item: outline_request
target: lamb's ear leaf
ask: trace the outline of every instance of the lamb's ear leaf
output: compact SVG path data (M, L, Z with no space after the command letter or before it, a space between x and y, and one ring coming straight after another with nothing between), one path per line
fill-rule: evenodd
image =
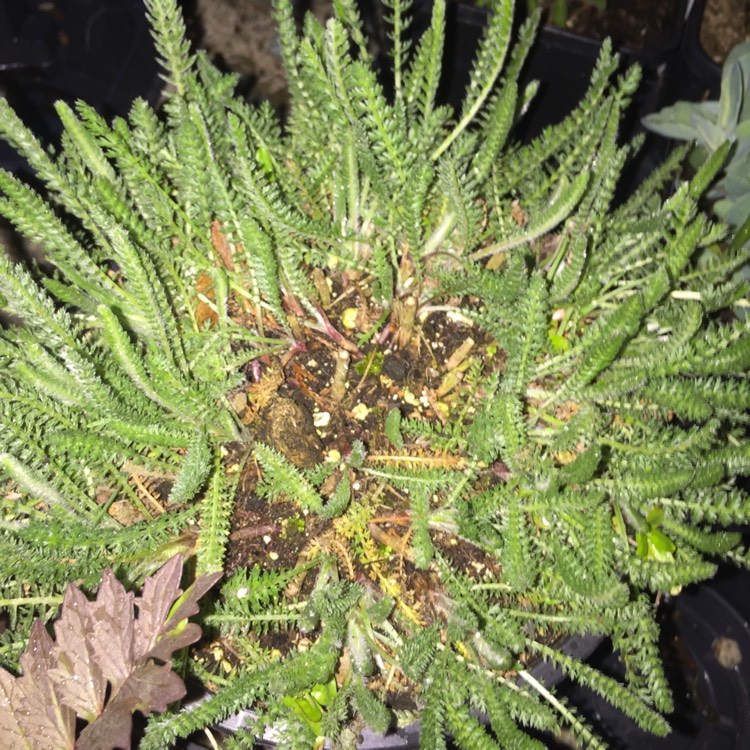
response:
M750 241L750 214L748 214L747 218L737 231L730 244L729 251L732 252L737 250ZM750 126L750 121L748 123Z
M698 139L698 132L696 126L696 121L700 115L692 103L684 102L678 102L659 111L645 116L642 121L647 128L666 137L692 141Z
M743 103L743 96L746 85L743 74L742 66L736 62L725 65L722 71L717 125L726 133L731 133L735 130Z

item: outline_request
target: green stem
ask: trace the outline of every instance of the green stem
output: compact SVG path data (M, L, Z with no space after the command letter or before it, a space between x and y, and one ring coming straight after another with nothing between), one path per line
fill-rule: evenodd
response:
M750 241L750 214L748 216L735 235L729 246L730 253L731 252L738 250L744 245Z
M586 740L587 746L596 750L607 750L583 723L551 692L538 680L528 672L524 670L520 670L517 675L525 681L557 710L563 718L579 735Z
M63 595L53 595L51 596L23 597L8 599L0 599L0 607L39 606L37 605L59 606L63 600Z

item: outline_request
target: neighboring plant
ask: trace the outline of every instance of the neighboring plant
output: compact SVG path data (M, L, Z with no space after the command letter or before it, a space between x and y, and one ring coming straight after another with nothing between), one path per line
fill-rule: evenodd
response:
M549 7L549 22L553 25L562 28L566 26L570 13L569 4L569 0L530 0L526 0L527 9L529 13L535 13L538 8ZM596 8L600 11L606 11L606 0L582 0L585 4Z
M715 182L707 197L712 201L713 209L720 218L734 228L740 228L750 217L750 41L736 46L728 55L722 69L720 99L697 102L680 101L644 118L643 122L646 127L664 136L692 143L691 162L698 167L727 142L734 144L719 179Z
M591 726L533 674L534 660L544 660L605 697L644 728L663 735L673 702L657 648L656 595L712 576L719 560L749 563L738 533L726 529L750 520L750 500L734 483L749 467L750 326L725 314L745 288L731 277L748 257L737 245L714 264L695 263L701 251L727 234L698 211L697 203L724 163L724 145L666 199L661 196L685 153L676 153L621 206L612 205L618 179L635 147L616 140L622 113L639 82L637 69L615 77L619 61L605 42L586 97L566 119L526 146L509 139L535 88L517 83L539 16L524 23L511 49L513 2L498 3L480 47L463 104L457 113L438 101L445 35L445 2L434 3L430 27L412 48L406 41L408 3L388 0L392 64L387 96L353 1L339 0L325 28L308 15L299 37L290 0L279 0L276 13L291 102L285 121L232 95L236 80L189 51L176 0L145 0L169 86L162 117L137 100L129 117L109 124L85 104L57 105L65 130L58 154L44 149L4 101L0 106L0 133L29 161L43 194L9 173L0 173L0 212L46 250L42 266L0 260L0 292L15 320L0 336L0 467L7 482L0 532L0 605L10 612L10 626L0 637L6 662L14 663L35 614L49 617L70 577L92 585L107 566L134 583L177 551L195 556L198 572L227 572L222 593L203 620L213 641L193 652L192 671L218 692L197 706L150 720L141 749L164 748L246 706L257 711L257 724L231 741L238 748L271 725L284 747L351 746L363 723L382 733L407 718L421 718L421 747L439 750L450 732L460 748L542 747L528 732L572 730L584 746L603 747ZM617 681L564 652L564 637L583 632L609 637L622 659L626 677Z
M127 750L131 747L132 715L137 711L146 715L167 710L168 705L185 697L186 689L182 679L171 669L172 654L199 640L201 628L185 620L198 612L198 600L222 575L218 573L199 577L185 593L179 588L183 559L178 555L165 564L154 576L146 579L141 596L137 598L117 581L111 570L105 570L95 601L90 601L79 588L71 584L66 588L61 614L54 625L55 639L50 636L41 620L34 622L27 650L19 657L23 675L16 678L0 667L0 740L5 750Z

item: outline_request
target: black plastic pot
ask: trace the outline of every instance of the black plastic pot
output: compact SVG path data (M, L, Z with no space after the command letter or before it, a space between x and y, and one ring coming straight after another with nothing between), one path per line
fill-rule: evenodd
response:
M108 116L126 113L135 95L154 101L161 87L141 0L58 0L50 5L0 0L0 90L37 134L52 142L60 132L53 101L84 99ZM531 672L548 686L556 685L603 727L614 747L623 750L746 750L750 744L750 575L736 574L686 592L672 604L664 627L669 636L665 645L679 710L673 719L675 733L663 741L642 733L620 714L579 687L562 683L560 674L546 664L537 664ZM624 65L640 63L645 73L625 134L634 134L642 115L680 99L696 99L717 94L720 70L700 49L698 36L705 0L684 0L666 44L655 50L622 50ZM537 102L526 117L520 136L531 139L549 124L561 120L585 93L601 44L554 28L544 28L526 66L526 80L537 79L542 83ZM469 74L472 55L486 21L486 13L473 7L450 5L448 54L453 63L441 86L443 101L460 102ZM419 741L419 724L382 736L365 732L362 750L416 749ZM668 142L654 137L629 182L635 186L666 153ZM570 638L564 651L580 658L588 658L600 642L596 637ZM594 652L592 663L614 673L618 668L616 657L605 646ZM22 167L21 160L0 143L0 165L12 170ZM217 729L233 733L251 716L243 712L221 723ZM203 750L203 746L189 742L189 750Z
M515 137L527 142L540 134L544 127L561 121L585 95L602 46L602 42L553 27L543 26L522 72L522 85L536 79L540 85L539 92L517 127ZM644 131L641 125L642 117L674 101L666 71L676 71L681 65L681 51L689 0L677 0L675 12L664 43L658 47L639 49L622 48L618 50L623 70L637 63L642 69L642 80L620 128L624 140ZM448 5L446 56L453 63L445 72L441 85L440 95L443 101L458 107L469 79L473 60L473 51L478 46L489 12L476 6L452 3ZM666 139L649 132L644 148L623 175L620 186L620 198L629 195L668 153L673 145ZM429 24L429 8L424 4L416 14L415 35Z
M534 138L547 125L558 122L566 116L586 92L594 66L601 50L601 42L550 26L543 26L528 59L524 73L524 81L536 80L540 81L540 90L536 101L524 119L522 134L525 138ZM477 6L451 3L448 8L446 56L453 63L443 82L443 94L446 101L455 105L461 102L464 90L468 82L473 59L471 52L476 49L489 13ZM676 0L675 12L663 44L656 48L633 49L625 47L617 50L621 54L623 69L637 63L642 67L643 79L633 107L638 112L650 112L661 106L663 72L670 61L678 55L684 31L688 0ZM427 26L429 10L423 6L417 16L417 27ZM633 113L634 123L637 114Z
M725 569L714 581L689 588L662 608L662 652L675 701L675 712L669 719L673 730L667 737L658 738L646 733L621 713L589 691L577 685L565 683L558 689L594 722L613 750L746 750L750 747L750 593L750 576L749 572ZM592 656L591 664L605 672L619 676L620 668L616 655L606 645Z
M720 90L721 66L711 60L700 45L700 32L707 0L688 0L687 16L678 54L666 72L665 83L669 98L663 102L662 106L671 104L678 100L697 101L708 99L718 99Z
M140 96L154 102L162 88L142 0L57 0L53 2L0 0L0 95L4 95L37 136L46 142L55 142L62 128L52 105L59 99L72 103L78 98L86 101L107 117L126 114L134 98ZM0 146L0 166L13 170L23 168L23 161L3 142Z

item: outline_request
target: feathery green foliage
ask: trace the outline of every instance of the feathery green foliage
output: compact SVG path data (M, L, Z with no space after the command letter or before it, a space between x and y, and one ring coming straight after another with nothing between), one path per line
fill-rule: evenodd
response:
M500 1L485 30L463 104L456 112L439 100L447 8L436 0L424 35L412 39L409 2L387 0L385 15L392 71L382 74L355 3L341 0L324 27L309 16L298 29L290 0L277 0L276 15L291 101L285 118L233 95L235 80L190 51L176 0L145 0L168 87L163 114L136 100L128 118L107 122L85 104L57 105L65 133L57 151L44 148L4 101L0 101L0 133L35 170L39 191L0 171L0 214L45 250L45 265L0 259L0 299L14 317L0 332L0 477L5 484L0 536L0 605L10 613L12 635L0 634L0 658L12 665L35 614L50 618L70 576L92 587L107 565L135 584L176 551L195 558L199 572L227 570L227 579L204 623L234 663L193 664L219 691L200 704L150 721L143 750L160 750L244 707L259 709L258 728L275 726L289 747L311 747L319 735L344 743L350 719L387 732L399 715L391 707L416 692L423 749L445 748L447 732L461 749L541 746L526 730L557 732L566 727L590 747L604 747L584 718L535 676L534 655L595 690L649 731L664 733L672 700L658 651L655 596L711 576L720 560L748 563L738 535L725 527L748 523L750 502L737 481L750 467L747 425L750 325L731 313L747 290L735 276L750 252L739 240L713 261L702 252L728 232L699 212L698 201L722 168L723 150L666 197L662 194L685 154L678 151L627 200L614 206L618 176L637 148L618 141L619 120L638 84L637 69L616 75L620 61L605 42L587 94L565 119L526 144L514 141L514 128L535 88L521 88L520 75L539 18L527 20L512 41L513 1ZM621 683L562 653L559 640L581 632L610 637L627 669ZM286 442L278 440L278 400L313 411L312 432L298 411L283 417ZM394 375L399 364L417 366L401 381ZM237 540L252 553L226 555Z

